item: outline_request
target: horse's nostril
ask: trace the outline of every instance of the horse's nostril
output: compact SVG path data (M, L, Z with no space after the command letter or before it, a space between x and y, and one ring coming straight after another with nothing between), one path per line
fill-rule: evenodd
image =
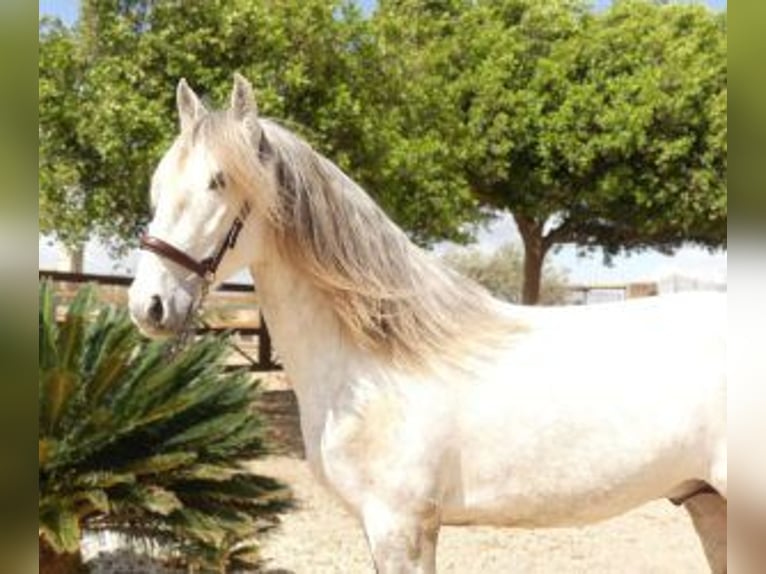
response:
M164 313L163 304L161 298L157 295L153 295L151 298L150 304L148 308L148 317L152 323L159 325L162 321Z

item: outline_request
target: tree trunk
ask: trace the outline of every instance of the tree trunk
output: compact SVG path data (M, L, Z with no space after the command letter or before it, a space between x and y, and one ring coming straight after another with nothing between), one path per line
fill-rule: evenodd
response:
M39 574L80 574L85 572L81 554L80 553L64 554L57 554L45 541L42 537L39 537Z
M525 244L524 263L524 275L522 289L522 304L527 305L535 305L539 302L541 287L541 280L544 255L541 248L535 246L531 248Z
M522 216L513 215L524 243L524 263L523 268L524 272L521 303L525 305L535 305L539 302L543 262L547 251L543 234L543 224Z
M59 259L58 270L61 271L77 273L82 273L84 266L84 245L81 245L74 248L63 246L61 248L61 255Z

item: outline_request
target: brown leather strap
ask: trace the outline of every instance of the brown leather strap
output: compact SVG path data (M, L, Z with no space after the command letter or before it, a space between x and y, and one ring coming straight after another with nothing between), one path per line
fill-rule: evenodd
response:
M251 210L249 202L245 202L238 215L234 220L223 242L213 256L198 261L171 244L157 237L145 234L140 239L140 247L145 250L150 251L164 258L168 259L203 278L208 283L214 283L215 275L220 264L227 251L234 248L240 233L244 226L244 222Z
M141 249L152 252L164 258L168 259L203 278L207 278L209 269L205 261L201 262L194 259L185 253L169 243L157 237L149 235L143 235L140 239L140 245Z
M231 227L223 243L214 256L203 261L207 266L209 270L212 274L215 274L227 250L232 249L235 247L238 237L244 225L243 220L238 216L233 222Z

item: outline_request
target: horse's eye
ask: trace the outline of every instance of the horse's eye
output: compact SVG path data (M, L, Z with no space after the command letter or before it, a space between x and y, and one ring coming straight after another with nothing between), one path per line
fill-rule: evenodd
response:
M209 185L209 190L216 190L221 189L225 187L225 180L223 172L218 171L210 180Z

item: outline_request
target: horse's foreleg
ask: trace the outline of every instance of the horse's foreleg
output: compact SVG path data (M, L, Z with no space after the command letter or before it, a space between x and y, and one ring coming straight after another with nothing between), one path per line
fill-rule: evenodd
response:
M711 574L724 574L727 570L727 501L717 493L704 493L691 497L683 504L690 515L694 526L700 539L711 570Z
M413 513L386 503L376 501L366 504L362 512L363 525L377 574L435 574L435 556L439 525L438 510L434 507L422 512Z

